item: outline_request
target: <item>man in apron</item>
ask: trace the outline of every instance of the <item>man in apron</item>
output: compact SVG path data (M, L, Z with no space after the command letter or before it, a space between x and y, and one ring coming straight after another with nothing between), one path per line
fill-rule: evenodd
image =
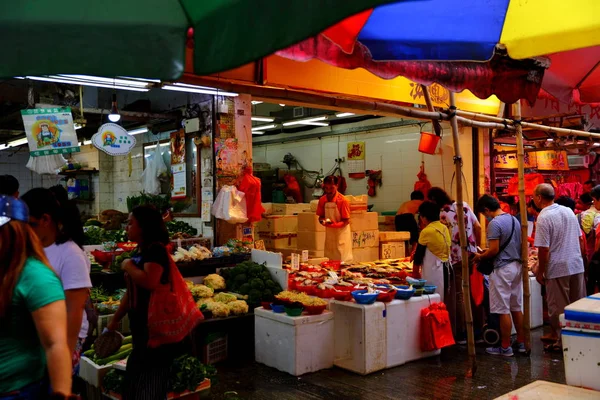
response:
M320 198L317 209L317 213L320 223L326 227L324 256L331 260L340 261L347 263L351 263L353 259L352 250L352 239L351 230L349 225L350 215L350 206L349 202L343 195L338 192L338 176L327 176L324 181L323 188L325 195Z
M427 280L426 284L436 286L435 293L440 294L442 303L444 300L445 287L444 272L445 268L449 269L451 266L449 261L451 240L449 230L444 224L439 221L440 209L435 203L429 202L423 202L419 208L419 220L423 228L420 234L417 248L413 262L413 277L417 278L421 277Z

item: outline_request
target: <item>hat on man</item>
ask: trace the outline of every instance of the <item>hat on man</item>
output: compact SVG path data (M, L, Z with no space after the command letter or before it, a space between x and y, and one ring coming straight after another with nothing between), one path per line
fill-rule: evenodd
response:
M12 220L15 220L27 223L29 220L29 213L27 205L21 200L11 196L0 195L0 227Z

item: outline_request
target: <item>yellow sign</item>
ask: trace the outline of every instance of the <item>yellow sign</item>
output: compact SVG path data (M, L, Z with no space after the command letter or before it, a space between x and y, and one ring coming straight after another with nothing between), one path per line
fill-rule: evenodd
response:
M547 151L537 152L537 164L538 170L569 170L567 155L566 151L558 151L551 150Z
M498 154L494 156L494 167L500 169L518 169L517 153L511 153L509 154ZM527 151L524 155L524 168L535 168L537 165L537 161L536 152L527 153ZM505 146L495 146L494 149L498 151L506 151L515 150L515 147Z
M348 169L349 177L356 179L365 178L365 142L348 142L347 145L347 155L348 159L346 164Z

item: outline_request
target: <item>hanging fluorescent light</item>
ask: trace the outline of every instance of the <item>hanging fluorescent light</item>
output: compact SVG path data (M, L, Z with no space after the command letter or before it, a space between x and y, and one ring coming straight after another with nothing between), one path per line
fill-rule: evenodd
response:
M145 133L149 131L150 130L146 127L142 127L140 128L134 129L127 132L131 135L135 135Z
M284 107L287 105L280 103L279 106Z
M230 97L235 97L239 95L237 93L222 91L216 88L200 86L192 85L178 82L174 82L176 83L163 85L162 89L174 91L193 93L207 94L212 95L218 95Z
M154 149L158 146L155 144L153 145L145 146L144 149L147 150ZM161 142L160 147L170 147L170 143L168 142L166 143L162 143Z
M77 80L93 82L98 83L103 83L113 85L120 85L137 87L144 88L148 87L148 82L141 81L137 80L131 80L115 78L109 78L93 76L83 75L65 75L59 74L58 77Z
M308 118L299 120L291 121L283 123L283 126L304 125L305 125L310 122L315 122L322 121L327 119L327 116L319 116L321 117Z
M592 144L594 145L592 146L600 146L600 143L596 142Z
M320 126L322 127L329 126L329 123L317 122L304 122L303 125Z
M121 119L121 115L118 112L117 106L116 93L113 93L112 98L112 105L110 114L108 115L108 119L112 122L117 122Z
M255 132L263 130L273 129L277 127L277 125L275 124L268 124L270 125L265 125L257 126L252 128L252 132Z
M134 84L129 85L115 84L104 83L99 81L93 81L73 78L69 78L59 75L52 75L50 76L26 76L25 78L38 81L60 83L86 86L107 88L133 91L146 92L151 89L146 84L142 86Z
M349 112L341 112L343 113L338 113L334 115L338 118L341 118L346 117L353 116L356 114Z
M252 121L263 122L273 122L274 120L274 118L266 117L256 116L252 116L251 119Z
M253 105L261 104L264 102L262 101L251 101L252 106Z
M131 80L135 80L143 82L156 83L161 83L161 80L157 79L144 78L132 77L131 77L124 76L119 78L123 78Z
M252 135L262 135L266 132L262 131L252 131Z
M547 142L552 142L555 140L551 138L549 138L548 137Z
M84 140L83 143L84 147L86 145L91 145L92 143L92 141L90 140Z

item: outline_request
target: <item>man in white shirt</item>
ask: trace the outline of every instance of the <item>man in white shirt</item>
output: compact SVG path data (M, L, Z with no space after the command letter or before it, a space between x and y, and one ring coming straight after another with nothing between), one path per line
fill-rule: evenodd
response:
M553 336L557 338L556 342L548 346L548 350L562 351L560 343L560 332L559 317L567 305L585 296L585 290L583 254L584 240L578 221L572 210L554 203L555 192L553 187L549 184L540 184L534 190L534 201L537 207L542 209L538 217L536 227L535 245L538 249L539 265L535 272L538 283L546 285L547 302Z

